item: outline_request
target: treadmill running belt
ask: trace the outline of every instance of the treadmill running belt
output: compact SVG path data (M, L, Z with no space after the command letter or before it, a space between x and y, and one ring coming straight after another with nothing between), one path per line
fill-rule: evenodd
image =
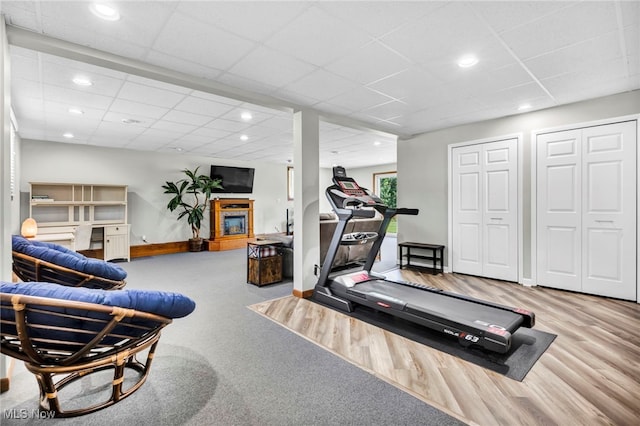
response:
M373 280L360 283L351 289L347 289L347 293L355 293L359 296L370 293L377 294L383 294L388 297L402 301L413 314L428 317L437 317L443 319L449 319L458 323L471 325L477 327L482 324L495 324L509 331L517 329L522 322L522 316L516 313L453 297L441 293L422 290L383 280Z

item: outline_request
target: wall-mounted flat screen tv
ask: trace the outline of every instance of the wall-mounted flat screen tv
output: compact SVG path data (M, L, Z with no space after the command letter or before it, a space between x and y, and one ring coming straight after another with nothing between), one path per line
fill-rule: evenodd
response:
M255 169L253 168L222 166L212 165L210 176L213 179L220 179L223 189L214 189L213 192L220 193L252 193Z

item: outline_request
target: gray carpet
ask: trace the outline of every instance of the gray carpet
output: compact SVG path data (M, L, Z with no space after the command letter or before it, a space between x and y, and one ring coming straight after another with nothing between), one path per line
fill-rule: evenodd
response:
M197 302L196 311L188 317L176 320L164 330L148 380L139 391L112 407L81 417L52 421L72 425L96 425L134 423L140 425L454 425L462 423L277 325L246 307L255 303L292 294L291 282L258 287L246 283L246 251L241 249L224 252L185 253L136 259L129 263L120 263L128 272L128 287L176 291L188 295ZM37 420L30 412L39 406L36 379L21 365L17 365L12 379L10 391L1 395L2 424L51 424L52 420ZM64 392L89 402L97 393L87 391L87 383ZM7 410L28 415L23 419L7 419Z

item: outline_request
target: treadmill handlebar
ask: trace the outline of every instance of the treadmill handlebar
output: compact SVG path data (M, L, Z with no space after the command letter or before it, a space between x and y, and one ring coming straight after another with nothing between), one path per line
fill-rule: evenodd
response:
M399 215L418 215L419 213L419 209L411 208L400 208L396 209L396 214Z
M376 215L376 211L372 209L356 208L344 208L342 209L335 209L336 213L340 216L352 217L367 218L372 218Z
M354 197L348 197L343 200L343 207L345 207L345 208L349 206L359 207L367 205L361 199Z

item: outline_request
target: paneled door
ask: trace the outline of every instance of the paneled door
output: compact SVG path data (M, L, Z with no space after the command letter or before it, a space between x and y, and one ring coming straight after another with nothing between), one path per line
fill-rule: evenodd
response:
M462 273L512 281L518 281L517 206L517 138L458 147L452 149L452 196L452 271Z
M636 121L625 122L537 135L537 284L556 288L632 300L636 299L636 138Z
M537 281L543 285L566 290L579 291L581 287L581 185L582 175L580 147L581 131L572 130L559 133L544 134L537 137L537 257L538 264Z

